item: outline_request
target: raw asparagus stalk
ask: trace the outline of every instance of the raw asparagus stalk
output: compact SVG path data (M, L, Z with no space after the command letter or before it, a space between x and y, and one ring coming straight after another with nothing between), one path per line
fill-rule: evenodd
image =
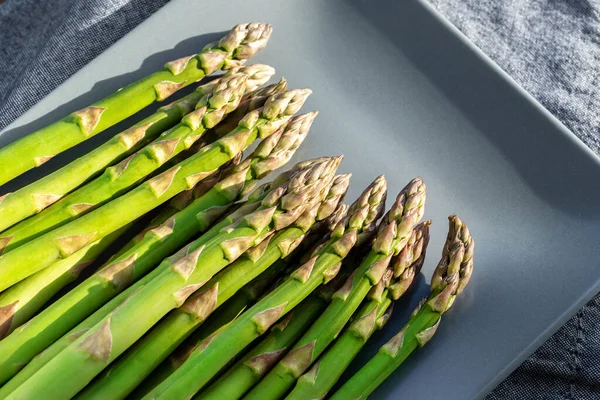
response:
M262 335L276 322L320 285L335 276L339 270L341 262L355 244L358 236L362 231L367 215L370 215L372 210L380 210L383 205L375 200L383 200L383 196L371 186L361 198L361 206L352 207L350 216L334 230L331 238L315 255L310 261L300 267L278 287L221 331L214 336L205 340L176 371L147 395L144 399L186 399L200 390L217 374L219 370L255 339Z
M239 399L261 379L278 361L318 317L326 307L333 293L340 287L344 280L341 272L336 278L301 302L296 308L289 312L281 322L272 327L268 335L255 347L214 383L195 397L203 399L225 399L232 400Z
M14 374L22 365L26 366L0 388L0 398L4 398L80 336L104 318L131 295L156 277L161 271L160 266L166 267L168 263L164 263L115 297L58 340L52 343L60 334L49 334L50 329L46 328L46 322L42 321L37 317L24 327L20 328L19 335L14 334L5 340L0 342L0 354L5 353L3 357L10 361L2 363L0 378L4 381ZM249 197L249 201L235 212L230 214L204 234L198 241L200 245L206 243L213 238L225 227L230 225L248 213L256 209L256 203L262 201L271 187L275 188L284 184L294 172L298 172L318 165L328 160L322 158L300 162L291 169L281 174L271 182L260 186ZM65 322L63 317L60 323L53 324L52 329L64 329L61 324ZM56 309L56 316L67 315L62 310ZM82 307L82 302L78 302L77 310ZM36 331L36 325L40 328ZM54 321L50 317L50 322Z
M40 271L6 290L0 294L0 340L27 321L47 302L60 290L69 283L75 281L83 270L89 267L103 251L116 241L129 226L126 226L78 251L72 255Z
M223 121L213 128L213 131L218 138L223 136L236 127L239 122L247 113L263 106L267 98L275 94L288 90L288 85L285 78L281 78L278 83L261 88L256 89L249 93L245 94L237 109L233 111L225 117Z
M282 397L292 388L299 376L307 370L318 356L326 349L344 327L365 297L366 293L357 294L352 285L365 267L363 262L353 276L349 277L347 282L333 297L331 304L319 318L294 346L288 354L245 396L249 399L266 398L276 399ZM381 175L375 182L374 186L380 189L381 196L385 196L385 179ZM397 211L392 209L389 214L398 215L398 220L403 221L403 215L401 211ZM383 275L384 270L379 273L379 281ZM376 241L382 234L381 230Z
M272 29L270 25L259 23L248 23L238 25L218 42L207 45L201 53L169 62L163 69L127 86L86 108L73 113L0 149L0 185L9 181L25 172L42 164L54 156L84 141L134 114L143 108L155 102L163 101L176 91L197 81L221 68L226 69L238 66L265 46L270 36Z
M242 120L236 129L192 157L107 204L0 257L0 291L58 260L67 256L130 222L181 192L190 189L201 180L242 151L258 137L268 137L288 121L292 114L300 108L310 93L309 89L298 89L276 95L270 98L262 109L251 112Z
M274 399L282 397L291 389L297 380L336 337L367 295L370 289L380 281L389 265L393 254L401 251L409 240L414 226L423 214L425 195L425 187L420 179L414 179L400 193L396 201L385 218L372 247L371 251L363 261L354 275L348 279L348 284L335 294L330 306L293 348L246 397L250 399ZM384 179L380 176L381 185L384 185Z
M278 83L273 84L257 89L245 95L237 109L233 113L228 115L223 122L219 123L212 131L218 131L217 137L221 137L236 127L240 120L246 113L264 106L267 98L275 94L287 91L287 83L283 77ZM150 229L162 224L169 218L189 205L194 200L201 196L220 180L219 174L215 174L215 176L208 178L193 189L182 193L175 197L163 211L153 219L150 225ZM245 110L244 114L239 114L239 110ZM223 174L226 170L220 169L219 173ZM237 165L238 161L233 164Z
M84 333L101 321L132 295L150 282L162 272L162 268L156 268L151 272L107 303L51 345L32 359L13 377L0 388L0 398L5 398L13 391L22 384ZM171 262L166 262L158 266L166 268L188 250L186 246L183 250L171 257ZM12 355L13 359L24 358L22 354ZM18 366L12 368L18 370Z
M227 274L231 267L237 271L236 262L216 276L206 285L209 289L195 293L182 307L175 310L155 327L106 370L77 397L83 399L122 399L127 396L162 362L198 327L227 299L227 293L237 289L237 283L243 284L246 277L237 282L231 282L236 278L231 273Z
M118 164L105 170L103 174L64 198L60 199L61 194L49 193L35 190L35 197L25 192L23 197L17 193L7 197L10 203L5 212L9 214L16 208L20 208L24 197L29 202L44 203L39 209L47 207L44 211L4 232L0 241L5 245L4 252L8 252L17 247L43 234L85 214L126 192L184 150L191 147L203 134L208 129L212 127L222 119L224 115L237 107L245 90L248 77L253 76L253 82L257 79L261 82L270 77L274 71L271 67L259 65L242 68L239 72L225 75L197 104L195 111L187 114L177 126L165 132L157 139ZM31 203L28 211L32 211L36 206ZM68 170L68 174L74 174L78 171ZM3 208L3 201L0 205L0 212ZM0 225L0 231L6 226Z
M308 113L291 119L288 124L265 139L245 162L235 167L231 173L208 192L162 225L146 233L141 241L126 251L122 252L100 271L63 297L24 327L0 343L0 376L0 382L4 382L17 372L20 367L111 298L145 274L165 257L178 249L195 235L207 229L217 217L223 214L235 199L271 171L286 163L291 157L307 135L317 113ZM201 240L207 241L219 233L219 229L235 221L227 219L204 235Z
M324 196L323 189L330 186L339 161L333 158L329 163L321 165L293 176L287 186L275 189L264 198L257 210L225 229L207 243L197 248L193 241L183 256L134 294L110 314L55 357L14 391L8 395L7 399L33 398L43 394L45 398L56 399L69 398L78 392L110 363L144 334L169 311L182 305L192 293L199 289L217 273L235 260L250 248L257 245L271 233L285 228L294 222L305 210L308 204ZM66 370L70 371L67 380L62 372Z
M235 294L232 298L225 302L218 313L211 314L205 322L197 329L133 391L127 398L134 399L140 399L165 379L180 366L199 343L226 326L238 316L246 309L256 302L278 275L276 272L283 271L286 266L286 260L279 260L270 268Z
M189 298L184 305L173 312L109 368L78 397L87 399L124 398L210 315L242 287L267 269L278 260L287 256L301 241L314 222L321 204L320 200L308 210L289 227L279 232L272 238L263 240L257 248L250 250L247 254L216 275L201 289ZM347 176L339 176L330 191L333 197L338 199L346 192L349 181Z
M413 351L429 342L437 330L443 313L451 307L456 297L464 290L470 279L473 269L473 259L474 243L466 225L455 215L449 217L450 227L447 239L442 252L442 257L433 275L431 283L431 294L415 311L403 329L383 346L374 357L343 385L331 398L336 400L347 399L365 399L371 393L408 358Z
M31 215L38 213L68 193L85 183L106 168L120 161L139 150L155 139L163 132L177 124L184 116L194 110L195 105L207 94L214 90L217 80L201 86L195 91L179 100L161 108L155 113L115 136L107 142L89 153L54 172L25 187L7 195L0 204L0 232ZM5 247L0 244L0 248Z
M376 329L380 329L387 321L391 313L392 303L403 295L413 282L414 278L420 271L424 261L427 246L429 239L429 221L420 224L414 229L409 241L400 254L392 259L391 265L376 286L372 288L368 299L357 312L352 323L323 355L306 373L299 377L293 391L285 398L291 400L324 398L333 385L338 381L345 370L369 339ZM394 280L394 270L399 273L398 278ZM397 290L389 290L390 285L394 286ZM401 286L405 290L398 290Z

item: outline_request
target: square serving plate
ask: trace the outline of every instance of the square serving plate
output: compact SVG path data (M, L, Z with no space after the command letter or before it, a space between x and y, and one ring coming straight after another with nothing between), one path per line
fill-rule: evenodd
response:
M470 286L444 318L435 338L398 370L371 396L375 399L481 399L599 290L600 268L600 166L599 159L572 134L422 0L291 0L285 1L249 0L212 1L174 0L59 87L4 131L0 139L1 146L105 95L179 57L194 53L238 22L261 21L273 23L274 32L268 47L252 61L272 64L295 87L311 87L314 92L304 109L322 112L295 160L324 155L346 155L341 171L354 173L349 198L353 199L377 174L386 173L392 198L410 178L420 175L428 186L426 217L433 219L432 236L425 268L416 288L396 306L393 321L373 338L352 368L367 360L405 321L410 311L427 291L427 281L438 260L447 228L447 214L456 213L468 224L476 241L475 270ZM3 188L9 190L48 171L115 133L118 126Z

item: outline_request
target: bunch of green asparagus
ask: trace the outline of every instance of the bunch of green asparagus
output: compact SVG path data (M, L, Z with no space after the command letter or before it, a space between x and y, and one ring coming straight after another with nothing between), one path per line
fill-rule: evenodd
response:
M0 399L236 399L270 399L365 398L415 350L431 340L444 314L469 282L473 266L473 240L465 224L453 214L441 259L431 279L431 292L402 328L365 366L333 393L332 388L368 340L389 321L395 300L411 294L411 288L425 261L431 221L423 221L427 188L421 178L412 179L400 192L386 213L387 181L379 175L349 207L344 202L351 174L336 174L343 157L322 157L299 162L268 181L268 175L287 164L306 138L318 112L299 113L311 90L288 88L286 79L267 84L276 71L268 65L243 63L268 44L272 26L261 23L239 24L220 40L205 47L200 53L167 63L163 69L0 149L0 185L161 100L221 69L225 72L157 111L90 152L22 188L0 196Z

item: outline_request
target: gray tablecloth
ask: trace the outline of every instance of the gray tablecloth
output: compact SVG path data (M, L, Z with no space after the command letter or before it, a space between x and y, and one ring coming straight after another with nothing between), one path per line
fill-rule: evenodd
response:
M600 148L600 1L592 0L429 0L452 22L599 155ZM167 2L169 0L6 0L0 2L0 130L92 59ZM600 296L590 302L487 398L495 399L600 399Z

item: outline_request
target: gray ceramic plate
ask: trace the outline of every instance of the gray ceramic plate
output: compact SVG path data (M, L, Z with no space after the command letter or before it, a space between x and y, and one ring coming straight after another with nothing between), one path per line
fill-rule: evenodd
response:
M476 241L476 270L470 287L444 319L434 340L385 382L372 398L439 399L468 399L483 397L599 289L600 161L566 129L422 1L301 0L291 1L211 1L177 0L169 4L53 92L3 133L0 145L92 102L174 59L194 52L236 23L248 21L268 21L275 27L270 44L254 61L273 64L294 88L309 86L315 91L305 108L321 110L311 135L296 158L341 154L346 156L342 169L354 174L350 197L354 196L377 175L385 172L394 195L413 176L420 175L428 185L426 216L433 219L433 238L420 286L397 307L394 319L360 356L364 360L401 326L411 308L426 291L426 282L438 259L447 227L446 215L457 212L469 225ZM80 147L53 161L47 169L83 151ZM37 172L20 179L21 183L36 176Z

